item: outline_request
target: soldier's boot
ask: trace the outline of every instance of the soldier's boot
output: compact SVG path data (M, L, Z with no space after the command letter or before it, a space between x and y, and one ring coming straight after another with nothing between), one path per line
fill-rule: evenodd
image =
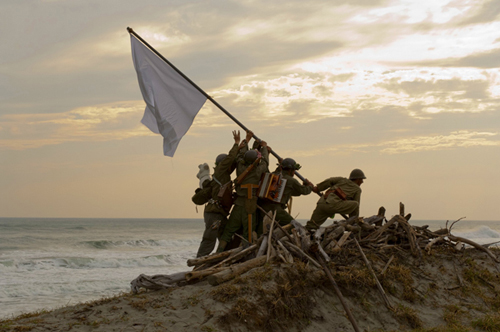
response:
M220 240L219 243L218 247L216 251L216 253L218 253L223 252L226 246L227 246L227 242L223 240Z

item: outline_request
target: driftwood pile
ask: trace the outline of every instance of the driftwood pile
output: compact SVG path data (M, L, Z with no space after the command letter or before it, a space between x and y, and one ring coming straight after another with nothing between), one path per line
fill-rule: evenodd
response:
M215 286L230 280L252 269L263 265L267 262L278 261L285 263L293 263L297 261L305 261L319 269L323 269L330 280L355 330L359 330L330 271L329 262L344 249L356 248L376 282L379 291L387 307L393 309L377 277L363 251L383 250L393 248L406 251L417 259L426 254L430 254L433 247L442 246L461 248L466 244L486 253L496 262L500 262L494 254L486 246L451 234L452 227L458 220L437 231L430 231L427 226L414 226L409 223L412 214L404 215L404 205L400 202L400 213L388 220L385 217L385 209L381 207L377 215L368 218L354 217L341 221L337 221L310 234L303 225L294 220L290 224L282 227L269 212L264 223L265 233L254 243L223 252L188 260L186 264L194 269L190 271L167 275L146 276L141 275L131 282L133 292L137 292L140 287L148 289L159 289L192 283L206 279L210 284ZM392 256L381 273L383 274L391 262Z

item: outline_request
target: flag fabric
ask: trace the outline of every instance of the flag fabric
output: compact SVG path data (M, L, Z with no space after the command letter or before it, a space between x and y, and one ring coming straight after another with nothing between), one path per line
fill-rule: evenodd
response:
M152 131L163 136L163 148L165 156L173 156L182 137L186 134L199 111L207 99L204 95L139 40L131 34L132 56L140 87L144 100L147 105L141 122Z

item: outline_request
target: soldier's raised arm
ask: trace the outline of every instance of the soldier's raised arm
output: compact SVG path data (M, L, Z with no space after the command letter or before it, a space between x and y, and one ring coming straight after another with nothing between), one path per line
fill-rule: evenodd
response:
M320 192L329 188L332 186L333 186L341 180L344 178L340 177L331 177L317 184L316 186L318 190L318 192Z

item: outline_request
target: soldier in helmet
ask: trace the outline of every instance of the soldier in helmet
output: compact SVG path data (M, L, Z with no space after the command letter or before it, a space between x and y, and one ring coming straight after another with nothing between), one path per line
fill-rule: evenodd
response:
M233 131L234 144L228 154L220 154L216 157L214 170L211 181L209 174L197 175L200 179L200 188L196 192L192 199L195 204L201 205L206 203L204 211L205 230L197 253L197 257L208 255L211 253L215 246L217 238L221 235L226 223L230 207L222 203L219 193L222 186L229 184L230 195L231 193L231 174L235 168L235 162L239 151L247 146L247 142L251 139L252 135L248 133L245 139L240 142L240 132ZM209 172L207 169L205 173Z
M359 209L361 193L362 191L360 187L366 178L363 172L359 169L354 169L350 174L349 179L341 177L333 177L325 180L317 185L313 190L319 192L328 189L318 201L310 220L307 222L306 227L309 231L313 231L319 228L329 217L333 217L335 213L345 214L349 214L350 217L359 215Z
M293 217L285 210L289 201L291 196L307 195L311 193L313 186L307 179L302 186L294 177L295 171L301 169L300 165L296 163L294 159L290 158L283 159L274 173L281 173L286 182L282 197L280 202L276 202L266 199L262 199L260 203L261 207L267 212L272 212L276 211L276 215L275 219L283 226L290 223Z
M251 242L252 233L256 228L256 224L257 190L261 177L267 170L269 162L268 155L270 149L265 141L260 141L260 150L254 149L246 151L242 157L238 159L236 170L238 177L236 181L236 192L237 196L227 224L222 235L221 235L217 252L222 252L231 240L233 235L241 228L243 229L243 238Z

